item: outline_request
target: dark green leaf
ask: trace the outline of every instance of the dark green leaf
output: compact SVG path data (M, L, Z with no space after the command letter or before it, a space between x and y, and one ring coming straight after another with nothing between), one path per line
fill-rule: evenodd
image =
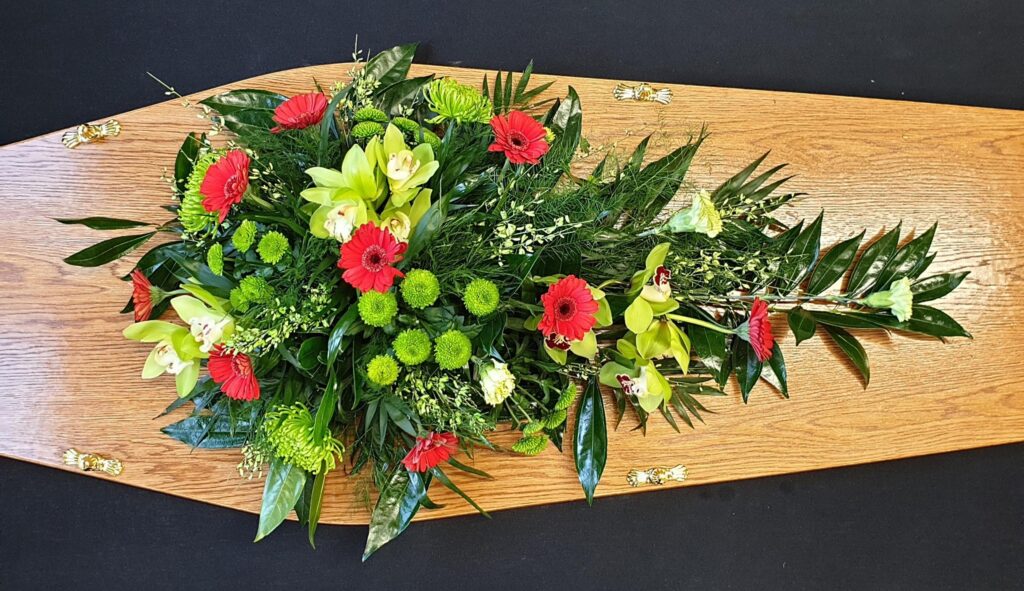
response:
M315 533L322 510L323 495L325 488L326 476L328 471L326 462L322 464L319 472L313 480L312 491L309 504L307 520L309 544L315 548Z
M448 461L449 464L458 469L483 478L491 479L494 477L483 471L460 462L454 458L450 458Z
M339 353L343 351L344 347L344 339L351 329L356 323L358 319L358 308L354 305L350 305L346 311L336 323L329 336L327 344L327 365L329 368L333 367Z
M448 478L446 474L437 467L430 469L430 474L439 482L447 488L456 493L485 517L490 518L490 514L479 505Z
M310 371L317 367L320 362L318 357L326 351L327 343L326 337L319 335L305 339L299 347L297 358L300 368Z
M879 273L871 290L887 290L891 282L901 277L908 276L926 259L937 227L936 223L923 234L910 241L896 252L890 259Z
M63 224L79 224L95 230L115 230L126 229L151 225L147 223L131 220L101 217L88 217L75 219L65 218L53 218L57 221Z
M787 371L782 351L778 343L774 343L772 356L768 361L768 366L763 369L762 377L778 389L785 398L789 398L788 387L788 378Z
M810 226L806 227L796 238L780 266L780 273L781 279L779 288L782 293L789 293L798 286L817 260L820 248L820 241L823 213L821 213Z
M301 469L276 457L270 465L265 484L257 534L254 541L259 541L268 535L282 523L294 508L302 495L306 480L306 473Z
M410 105L422 96L423 88L429 84L434 78L433 74L425 76L402 80L379 92L379 104L381 109L393 116L402 115L402 108Z
M853 314L822 311L815 310L811 312L814 319L821 324L834 327L853 329L877 329L885 327L874 321L867 314Z
M958 273L945 273L924 278L917 281L912 285L913 299L915 303L929 301L941 298L948 294L957 288L970 272L960 272Z
M314 420L314 428L313 432L314 438L318 441L322 441L330 435L329 430L330 422L336 412L339 396L336 377L332 371L319 405Z
M177 154L175 162L175 184L178 191L182 193L186 190L187 180L191 174L198 156L199 149L205 142L206 134L199 134L194 132L187 135Z
M236 448L241 446L248 440L250 425L246 422L237 421L233 424L228 416L216 415L194 415L160 429L163 433L174 439L196 448L211 449Z
M368 536L362 559L366 560L378 549L398 536L407 528L427 494L427 484L422 475L408 471L400 465L381 491L371 516Z
M866 352L863 347L855 337L845 330L841 328L827 325L823 325L825 330L840 349L850 360L862 376L865 390L870 382L870 371L868 359Z
M734 344L733 353L733 368L739 384L742 397L744 403L748 402L750 393L761 375L763 363L759 361L755 352L749 343L737 337Z
M789 310L787 317L789 326L795 338L797 345L810 338L815 334L816 324L814 317L810 312L802 307L798 306Z
M127 254L140 246L154 236L156 232L112 238L90 246L64 259L65 263L72 265L86 267L96 267L113 261Z
M200 102L216 111L222 118L226 127L237 134L243 134L250 130L264 131L274 126L274 122L272 118L274 110L288 98L284 95L262 90L244 89L229 91L204 99Z
M576 418L574 445L574 460L579 479L589 504L593 503L594 493L602 475L607 459L607 429L603 399L597 377L592 375L581 398Z
M912 311L912 317L905 324L907 330L936 337L971 337L970 333L952 318L940 310L929 306L914 304Z
M374 78L380 83L380 88L384 89L404 79L413 60L418 43L397 46L376 55L368 60L363 70L364 75Z
M870 245L863 253L852 270L846 288L846 293L855 294L859 292L877 278L878 275L889 260L896 251L901 230L901 223Z
M830 287L843 276L853 261L864 235L863 230L859 235L835 245L824 255L815 267L808 282L807 293L811 295L818 295Z

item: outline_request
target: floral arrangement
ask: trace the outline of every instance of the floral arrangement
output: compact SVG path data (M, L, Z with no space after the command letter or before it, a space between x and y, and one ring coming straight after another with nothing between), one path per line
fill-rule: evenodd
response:
M533 456L551 445L563 450L567 428L584 495L591 502L609 450L602 385L613 393L618 418L633 411L643 429L654 414L678 429L706 412L700 398L725 395L723 388L734 375L744 402L761 380L788 397L786 363L772 326L783 313L797 344L817 334L833 341L868 385L869 360L854 331L885 330L944 338L970 335L954 320L929 304L956 289L967 273L926 274L935 227L904 242L899 224L862 249L865 232L821 251L822 216L787 227L773 212L799 195L781 192L780 166L758 173L764 155L714 189L685 184L686 171L706 136L704 130L659 160L644 162L650 137L622 160L611 153L584 177L574 173L574 158L584 147L581 103L572 87L563 100L538 100L551 83L530 88L531 64L518 79L500 73L477 89L447 78L407 77L415 45L387 50L352 69L350 82L292 97L259 90L235 90L192 104L211 124L210 132L187 135L174 164L172 219L140 234L108 239L65 259L72 265L97 266L124 256L159 234L173 237L144 253L128 276L133 292L124 312L135 313L124 337L151 345L141 377L174 376L178 396L167 412L189 404L192 413L162 431L196 448L242 448L241 475L266 477L257 540L273 531L293 509L314 538L328 472L340 468L378 490L364 558L402 532L420 508L435 509L427 493L435 483L450 489L484 513L448 476L450 469L490 477L459 459L481 448L497 450L487 435L497 428L521 433L508 452ZM107 218L60 220L102 230L152 226L144 222Z

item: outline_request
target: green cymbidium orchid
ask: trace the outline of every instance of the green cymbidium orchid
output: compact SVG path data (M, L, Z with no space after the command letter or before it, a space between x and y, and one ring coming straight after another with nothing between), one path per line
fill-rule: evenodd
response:
M234 321L224 308L223 303L200 288L192 293L202 294L203 299L191 296L179 296L171 300L171 304L181 319L189 325L189 332L203 357L207 356L214 346L229 338L234 330ZM191 286L183 286L186 290Z
M179 396L186 396L192 391L198 379L200 364L199 359L205 356L200 350L195 340L186 328L172 323L158 320L151 320L132 324L122 332L125 337L135 341L157 343L149 355L142 371L142 379L153 379L165 373L174 375L176 380L176 389Z
M425 142L411 149L405 142L404 135L396 126L389 124L381 144L372 143L367 145L367 153L370 154L371 147L376 149L377 166L384 171L391 192L390 207L402 207L416 196L421 186L429 180L439 167L439 163L435 161L432 148Z
M662 228L674 233L691 232L704 234L712 238L716 237L722 230L722 217L715 207L709 192L701 189L693 198L691 207L686 210L682 210L673 215Z
M367 221L376 221L376 216L373 207L367 207L366 202L375 202L383 196L386 188L381 171L377 165L377 155L380 149L379 141L374 137L367 145L367 152L356 144L345 154L340 171L321 167L313 167L306 171L316 186L302 191L301 196L317 206L311 215L309 224L311 233L318 238L333 238L341 242L347 242L354 230Z

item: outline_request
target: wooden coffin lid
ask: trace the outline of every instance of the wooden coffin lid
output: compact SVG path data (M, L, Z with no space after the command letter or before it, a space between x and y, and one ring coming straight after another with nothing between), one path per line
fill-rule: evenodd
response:
M853 372L817 337L795 349L780 317L775 330L786 345L792 400L760 385L745 406L736 394L708 401L707 424L678 434L660 417L652 418L647 436L631 431L636 422L629 415L609 438L610 457L597 495L633 492L624 480L628 469L683 463L689 468L689 485L878 461L1024 440L1024 314L1019 293L1024 253L1024 112L788 93L671 85L675 99L669 106L615 101L610 80L559 77L551 92L562 95L570 84L578 90L585 110L584 131L594 153L580 162L580 170L592 167L605 149L630 150L640 138L655 132L652 154L663 153L707 122L713 134L694 161L687 181L710 189L770 148L768 164L791 163L790 189L811 194L783 214L796 219L827 210L823 243L831 244L868 228L868 235L899 222L920 232L939 220L934 271L971 270L963 286L939 304L976 336L947 343L880 334L864 338L871 361L872 385L865 390ZM60 259L100 239L96 231L52 222L51 217L106 216L161 221L171 194L160 174L170 169L184 134L206 125L175 100L115 116L124 127L120 137L68 150L56 132L0 149L0 234L5 242L0 253L0 454L63 469L62 452L70 447L124 460L124 472L115 481L243 510L258 511L263 482L238 479L238 450L194 451L160 434L159 427L182 418L180 413L154 419L175 396L171 378L144 382L138 377L149 347L121 339L120 332L131 318L117 314L130 292L120 279L132 263L87 269L65 266ZM568 445L566 454L550 448L536 459L480 451L474 464L495 476L493 482L456 474L457 483L489 511L582 498ZM323 512L324 522L354 524L367 522L366 481L335 472L329 479ZM349 66L337 64L278 72L194 95L195 100L231 88L263 88L290 94L310 91L314 77L322 83L343 78ZM431 497L445 508L418 513L421 520L473 512L471 508L441 487ZM412 76L434 72L477 85L484 71L414 65ZM506 431L494 439L506 446L514 440Z

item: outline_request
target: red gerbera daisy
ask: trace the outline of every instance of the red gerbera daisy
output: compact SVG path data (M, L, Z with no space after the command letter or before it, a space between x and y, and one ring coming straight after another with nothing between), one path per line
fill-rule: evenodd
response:
M372 291L385 292L392 287L395 277L404 277L403 273L390 265L402 260L407 245L396 240L390 231L378 227L372 223L365 223L357 229L350 240L341 246L338 267L345 270L342 276L345 281L362 292Z
M587 283L573 275L569 275L551 286L541 298L544 309L544 313L538 327L546 336L555 334L571 341L581 340L596 323L595 315L599 307L591 292Z
M490 122L495 136L495 142L488 147L490 152L504 152L508 160L514 164L538 164L541 157L548 152L549 146L546 140L546 130L538 121L526 114L519 111L511 111L507 117L494 116Z
M136 322L142 322L150 319L153 309L154 303L154 289L151 283L140 269L135 269L130 273L133 289L132 297L134 312L134 318Z
M322 119L328 107L328 101L322 93L313 93L294 96L276 107L272 118L278 125L270 130L275 134L287 129L303 129L319 123Z
M243 353L226 349L223 345L217 345L212 349L208 363L208 368L211 378L221 386L221 391L231 399L245 401L253 401L258 399L260 395L260 384L253 371L251 358Z
M416 443L402 461L408 471L421 473L427 471L450 458L456 452L458 441L457 436L451 433L439 433L431 432L425 437L417 437Z
M774 340L771 324L768 317L768 307L766 303L756 297L752 305L750 317L747 321L748 331L748 341L754 350L757 357L762 363L773 356Z
M224 221L232 205L239 203L248 188L250 159L243 150L232 150L209 168L200 187L200 192L204 197L202 204L206 212L219 212L219 223Z

